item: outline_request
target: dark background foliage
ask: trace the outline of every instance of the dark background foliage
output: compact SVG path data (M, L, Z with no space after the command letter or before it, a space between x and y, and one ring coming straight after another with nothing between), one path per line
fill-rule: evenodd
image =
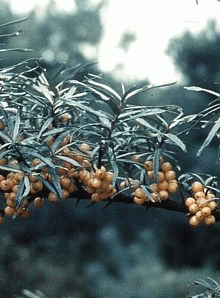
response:
M49 297L60 297L69 295L75 297L164 297L183 297L186 292L186 284L196 277L210 275L220 281L219 236L220 232L218 224L211 228L200 227L196 229L189 227L187 218L183 215L163 210L152 209L147 211L143 208L135 206L126 206L122 204L112 204L109 208L102 210L103 204L88 209L89 202L81 202L76 208L75 199L71 199L67 202L61 202L56 205L47 204L41 211L32 206L31 217L27 221L7 219L0 229L0 297L12 297L20 294L23 288L31 290L39 289ZM78 9L75 14L56 13L51 0L43 19L39 19L35 10L30 13L26 22L22 24L23 33L15 38L5 38L0 41L5 44L2 48L25 48L34 50L26 53L1 53L0 68L17 63L23 59L45 56L47 58L40 64L53 74L65 59L67 68L79 64L85 65L91 62L81 50L85 45L98 46L103 32L100 17L101 4L92 10L87 9L86 1L78 2ZM167 50L176 65L186 77L186 86L198 86L219 92L220 72L220 59L219 54L220 40L219 29L213 20L197 36L187 32L181 36L171 40ZM135 100L136 104L152 105L177 104L183 107L186 114L196 114L215 98L204 93L195 93L184 89L181 83L176 85L162 89L156 89L140 95ZM217 162L217 140L213 141L208 149L197 159L196 152L205 138L207 131L195 130L185 137L188 154L176 153L183 172L204 172L219 176L219 166ZM7 4L0 2L0 24L17 19ZM99 72L98 66L94 65L83 72ZM6 27L2 33L11 33L11 28ZM112 82L117 85L122 82ZM127 43L120 45L127 47Z

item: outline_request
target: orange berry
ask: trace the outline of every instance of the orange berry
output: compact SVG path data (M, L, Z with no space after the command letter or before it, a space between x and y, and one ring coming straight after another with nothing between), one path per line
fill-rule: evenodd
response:
M77 187L72 181L67 189L66 189L70 194L77 190Z
M120 189L124 189L126 186L126 181L122 181L119 186Z
M206 198L209 199L215 199L215 195L213 193L209 193L209 191L206 195Z
M78 178L79 176L79 174L77 170L73 168L68 172L69 179L70 178Z
M33 205L39 208L42 207L44 203L44 199L40 197L36 197L34 200L33 204L35 204Z
M19 172L17 174L16 172L14 178L19 182L23 179L24 175L23 173Z
M108 173L107 171L104 178L106 182L107 180L110 184L113 180L114 173L113 175L113 173L108 171Z
M161 166L162 171L165 173L172 170L172 166L170 162L164 162Z
M102 184L102 181L100 179L96 178L90 180L92 187L96 188L100 188Z
M201 182L196 181L192 184L191 188L192 192L196 192L194 193L199 192L203 192L204 188Z
M145 198L146 196L146 195L143 189L142 188L138 188L134 191L136 192L134 193L136 197L141 198Z
M159 202L160 200L159 194L155 192L153 192L152 191L151 196L154 202Z
M58 197L57 194L56 194L52 192L51 191L48 195L48 200L52 203L56 203L58 201Z
M144 165L145 170L149 171L153 171L153 162L149 160L145 162Z
M15 213L15 209L12 207L9 206L5 207L4 211L7 216L13 216Z
M195 215L198 220L201 221L202 221L204 217L201 210L197 211Z
M167 190L168 188L168 183L165 179L164 181L158 184L159 190Z
M150 185L150 188L155 191L158 192L159 191L159 187L157 183L154 183Z
M64 189L62 191L62 199L66 199L70 197L70 192L68 190Z
M212 201L208 203L208 207L212 210L216 209L218 205L215 201Z
M34 189L39 192L43 190L44 186L42 182L40 181L36 181L38 182L35 182L32 184Z
M163 172L159 171L158 174L157 179L159 183L163 182L165 180L165 176Z
M79 148L80 150L81 151L85 153L88 153L86 152L90 151L90 146L88 144L84 143L82 143Z
M28 177L30 182L32 182L33 183L38 181L36 180L38 180L36 176L32 175L28 175L30 176Z
M199 191L194 194L194 198L197 200L201 198L205 198L206 197L204 192L203 191Z
M16 214L20 217L24 219L27 219L28 218L30 214L29 211L23 208L18 208L16 212Z
M11 207L14 208L16 207L16 205L15 201L8 198L6 201L6 205Z
M196 227L194 226L198 226L200 222L195 215L191 217L189 221L190 225Z
M198 204L199 208L202 208L208 206L208 202L205 198L201 198L197 200L196 203Z
M104 179L105 176L107 171L105 170L107 169L103 166L101 166L101 168L96 170L95 174L94 172L94 177L95 177L99 179Z
M167 200L169 196L168 192L165 190L160 190L159 192L159 196L162 201L165 200Z
M63 177L63 179L62 177L60 182L61 186L65 189L68 189L71 183L71 179L67 177Z
M0 182L4 180L5 180L5 176L4 175L0 175Z
M0 131L3 131L5 127L5 122L4 124L3 120L0 119Z
M196 204L191 204L189 207L189 212L193 214L195 214L199 209L198 205Z
M169 181L172 180L174 180L176 178L176 174L175 171L171 170L166 172L165 173L165 179Z
M207 216L211 215L211 209L208 207L204 207L201 209L202 215L205 217L209 217Z
M152 171L148 171L148 177L151 181L154 177L154 172Z
M178 184L173 182L168 182L168 191L172 193L176 193L178 189ZM174 179L173 181L175 181Z
M1 190L5 191L10 190L13 186L12 181L9 179L5 179L7 180L3 180L0 182L0 186Z
M134 199L133 198L135 204L138 205L143 205L145 203L145 199L144 198L140 198L135 196Z
M100 196L98 193L93 193L91 197L91 201L95 203L97 203L101 201Z
M215 217L212 215L210 215L204 218L204 220L205 224L208 225L213 225L216 221Z

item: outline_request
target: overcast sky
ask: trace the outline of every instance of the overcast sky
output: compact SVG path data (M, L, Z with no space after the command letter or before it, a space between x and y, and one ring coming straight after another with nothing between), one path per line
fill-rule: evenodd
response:
M220 24L220 3L215 0L198 0L199 5L196 5L196 0L137 0L133 1L123 0L106 0L106 4L102 10L102 22L104 26L104 31L103 38L100 45L97 57L103 70L114 74L124 80L144 79L148 77L152 83L157 84L180 80L180 74L177 73L172 62L165 52L168 41L170 37L177 36L187 29L195 33L200 31L205 26L208 19L219 18L219 26ZM14 11L21 12L27 12L37 4L41 6L45 5L50 0L3 0L10 2ZM130 45L126 52L119 46L123 31L132 32L136 35L136 41ZM69 12L76 8L75 0L56 0L59 8ZM92 0L91 2L97 3L101 0Z

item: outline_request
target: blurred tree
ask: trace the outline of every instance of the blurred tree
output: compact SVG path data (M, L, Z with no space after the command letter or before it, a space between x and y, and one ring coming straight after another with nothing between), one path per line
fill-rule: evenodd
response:
M198 86L202 86L203 88L216 89L216 82L220 81L220 58L219 54L220 48L220 33L217 26L215 20L211 20L207 25L207 27L198 34L196 35L188 31L181 37L173 38L170 42L168 48L168 52L174 60L177 66L189 80L189 84Z

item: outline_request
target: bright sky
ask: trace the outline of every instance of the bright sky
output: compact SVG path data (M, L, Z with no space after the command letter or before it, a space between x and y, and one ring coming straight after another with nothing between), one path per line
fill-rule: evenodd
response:
M106 0L106 4L102 10L102 20L104 28L104 32L103 37L98 49L97 58L103 71L112 73L122 81L149 78L153 84L160 84L180 80L180 74L176 71L172 62L165 52L168 41L170 37L178 35L188 28L191 31L196 33L204 27L208 19L219 17L219 26L220 24L220 3L216 0L198 0L199 5L196 5L196 0L137 0L133 1L123 0ZM49 2L49 0L3 0L10 1L14 10L18 12L26 12L36 5L42 6ZM123 31L130 31L136 33L136 42L132 43L126 52L119 45ZM67 11L75 10L75 0L56 0L59 7ZM96 3L101 0L91 0Z

